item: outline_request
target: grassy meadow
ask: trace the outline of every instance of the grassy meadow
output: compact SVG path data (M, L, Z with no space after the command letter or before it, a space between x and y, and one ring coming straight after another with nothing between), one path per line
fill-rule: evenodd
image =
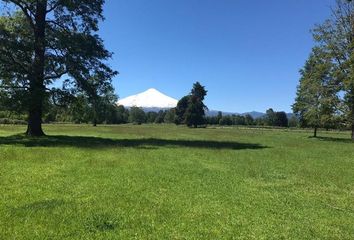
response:
M49 137L29 139L20 134L26 130L24 126L0 126L0 239L204 239L354 239L354 144L349 140L349 133L321 132L319 139L309 138L312 133L306 131L223 128L190 129L171 125L128 125L91 127L87 125L45 125L45 131Z

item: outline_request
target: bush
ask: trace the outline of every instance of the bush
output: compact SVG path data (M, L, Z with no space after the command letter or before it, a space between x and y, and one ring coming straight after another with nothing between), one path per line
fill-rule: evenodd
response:
M0 124L6 124L21 125L26 125L27 123L26 121L22 120L14 119L4 118L0 118Z
M0 124L10 124L11 120L12 119L4 118L0 118Z

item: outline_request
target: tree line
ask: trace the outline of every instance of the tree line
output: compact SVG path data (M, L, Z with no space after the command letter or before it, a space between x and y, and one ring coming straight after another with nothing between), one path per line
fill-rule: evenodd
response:
M276 112L271 108L267 110L265 115L257 118L251 117L253 116L249 114L241 115L231 114L233 115L223 115L221 111L215 116L206 116L206 123L212 125L230 126L233 125L256 126L284 127L298 127L299 123L298 119L294 116L290 116L290 120L284 111Z
M98 124L118 124L131 123L135 124L152 123L168 123L185 124L191 127L197 127L206 124L205 113L206 107L203 102L207 92L204 87L197 81L193 86L191 92L180 100L176 108L154 112L145 112L143 108L135 107L126 108L116 104L118 97L114 94L114 90L110 84L96 86L96 90L91 95L87 92L81 92L65 96L57 97L49 93L45 93L42 110L42 122L47 123L91 123L95 126ZM0 96L0 124L5 123L24 124L28 119L28 115L25 107L21 107L22 105L21 99L17 99L11 95ZM90 84L94 85L95 79L89 79Z
M101 90L102 94L95 97L82 93L65 97L56 98L48 93L45 98L43 106L43 114L42 121L45 123L74 123L78 124L83 123L87 124L91 123L95 126L98 124L124 124L129 123L136 124L153 123L157 124L166 123L173 123L179 125L183 124L192 127L203 127L207 125L211 125L230 126L234 125L257 126L284 127L300 127L300 120L294 115L289 118L285 112L281 111L275 111L271 108L267 110L265 115L254 119L250 114L242 115L231 114L231 115L220 112L215 116L206 116L207 107L203 102L208 91L199 82L195 82L189 94L181 98L178 102L175 108L163 110L156 112L151 111L147 112L143 109L138 107L133 107L127 108L116 104L117 98L112 87L106 87ZM12 101L11 98L2 98L0 95L0 123L25 124L28 118L25 108L18 108L22 105Z

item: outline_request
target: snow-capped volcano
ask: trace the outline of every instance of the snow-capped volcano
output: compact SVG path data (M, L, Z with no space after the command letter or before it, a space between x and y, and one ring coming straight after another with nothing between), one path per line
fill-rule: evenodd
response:
M117 105L122 105L125 107L132 107L134 106L144 108L158 108L165 109L172 108L176 107L178 101L177 100L166 95L153 88L151 88L141 93L127 97L122 99L117 102Z

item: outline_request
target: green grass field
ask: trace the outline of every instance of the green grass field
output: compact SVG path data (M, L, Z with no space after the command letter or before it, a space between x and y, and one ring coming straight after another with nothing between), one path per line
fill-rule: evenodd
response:
M85 125L46 125L45 130L49 137L28 139L19 134L26 129L20 126L0 126L0 239L299 239L354 239L354 144L349 140L349 133L319 133L320 139L309 138L312 132L298 131L226 128L222 129L189 129L184 127L148 125L136 126L130 125L93 127Z

